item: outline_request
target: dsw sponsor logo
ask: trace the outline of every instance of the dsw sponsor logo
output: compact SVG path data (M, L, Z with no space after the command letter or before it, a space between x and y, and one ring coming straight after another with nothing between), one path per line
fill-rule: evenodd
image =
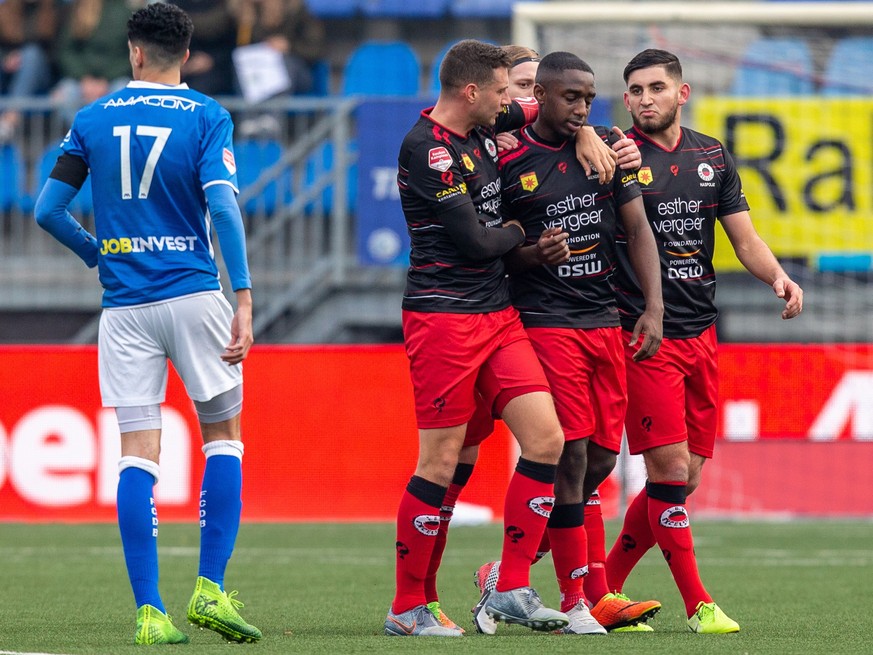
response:
M7 427L0 423L0 491L7 487L29 503L48 508L74 507L93 503L104 506L115 505L120 453L120 437L114 409L100 409L94 421L74 407L59 405L45 405L30 410L14 424ZM155 489L155 497L160 504L185 505L191 497L190 435L185 418L175 409L165 406L162 410L163 432L160 482Z

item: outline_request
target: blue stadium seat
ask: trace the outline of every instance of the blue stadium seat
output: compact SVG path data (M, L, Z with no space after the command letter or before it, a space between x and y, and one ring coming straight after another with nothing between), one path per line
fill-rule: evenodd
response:
M825 95L831 96L844 95L873 95L873 82L870 78L870 63L873 59L873 37L848 37L837 42L832 51L825 69L821 91Z
M418 94L420 85L421 69L418 58L411 46L404 42L386 42L368 41L356 48L345 65L343 73L342 94L346 96L355 95L388 96L413 96Z
M312 81L312 88L306 95L308 96L321 97L329 96L331 92L330 87L330 62L325 59L319 59L314 62L311 67Z
M0 211L5 212L18 207L29 212L28 202L23 188L24 172L24 165L21 153L16 145L8 143L0 146L0 178L2 182L0 186Z
M305 171L305 182L307 186L311 186L321 174L330 171L333 167L334 155L332 142L326 142L316 149L307 161ZM349 211L354 212L357 200L357 164L352 164L348 170L347 199ZM331 213L333 206L333 185L328 185L322 192L322 208L325 213ZM355 153L357 149L356 141L350 141L348 145L348 152ZM306 211L312 212L314 208L309 206Z
M328 18L346 18L353 17L358 11L360 7L360 0L306 0L307 7L312 14L319 17Z
M814 92L813 78L814 74L811 52L806 42L800 39L784 38L761 38L751 43L738 66L731 90L732 95L743 96L790 96L809 95Z
M453 0L449 5L449 10L452 16L463 17L511 18L512 14L512 6L518 0Z
M62 151L59 146L55 145L47 148L38 160L31 202L29 207L22 207L26 211L31 211L41 189L53 169L56 162ZM75 216L89 215L93 213L93 200L90 175L69 206L70 212Z
M421 1L399 0L360 0L363 15L369 17L416 18L439 18L445 14L449 3L448 0L427 0Z
M244 139L234 143L234 151L237 168L237 175L241 192L252 186L264 170L275 164L282 158L282 145L275 139ZM247 200L243 208L246 214L254 215L262 213L268 215L275 214L279 200L279 185L275 180L267 184L259 195ZM282 181L285 193L282 199L283 204L291 201L290 170L288 179Z

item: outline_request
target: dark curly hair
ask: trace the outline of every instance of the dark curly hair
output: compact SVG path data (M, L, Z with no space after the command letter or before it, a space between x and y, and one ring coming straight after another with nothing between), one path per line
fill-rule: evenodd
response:
M162 2L147 5L135 12L128 21L128 41L147 50L154 63L160 67L167 68L178 63L184 56L188 49L193 31L193 24L188 14L175 5Z

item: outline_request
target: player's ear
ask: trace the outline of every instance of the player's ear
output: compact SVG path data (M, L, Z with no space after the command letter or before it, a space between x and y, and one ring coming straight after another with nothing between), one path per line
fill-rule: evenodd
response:
M679 90L679 105L684 105L688 100L690 96L691 91L690 86L687 82L683 82Z
M469 104L475 103L478 98L479 94L479 89L477 85L473 83L468 83L464 88L463 92L465 98Z
M180 63L180 65L184 65L186 63L190 56L190 50L186 50L184 55Z
M533 90L534 97L540 105L544 104L546 92L545 88L540 83L535 83Z

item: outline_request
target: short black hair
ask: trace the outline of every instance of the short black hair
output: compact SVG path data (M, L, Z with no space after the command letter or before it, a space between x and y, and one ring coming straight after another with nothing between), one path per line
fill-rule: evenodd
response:
M634 71L658 66L662 66L668 75L678 81L682 82L682 69L680 61L676 55L665 50L657 49L647 49L634 56L624 69L623 76L626 84L630 76Z
M475 40L467 39L457 43L449 49L440 66L439 73L439 79L442 88L460 88L471 83L484 86L492 82L494 78L494 70L498 68L508 69L511 65L511 58L501 47Z
M167 68L178 63L184 56L189 47L194 27L188 14L176 5L163 2L159 2L142 7L132 15L127 24L129 41L147 50L157 66Z
M541 85L567 70L577 70L589 73L594 75L594 72L590 65L577 56L571 53L562 51L557 51L547 54L540 62L537 71L536 78L536 82Z

